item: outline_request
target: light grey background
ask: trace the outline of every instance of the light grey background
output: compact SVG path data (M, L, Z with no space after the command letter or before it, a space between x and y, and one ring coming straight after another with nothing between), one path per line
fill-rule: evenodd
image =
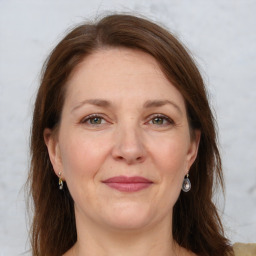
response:
M62 37L67 28L86 19L93 19L99 15L113 11L122 11L142 14L163 24L176 34L190 49L199 65L211 95L211 101L216 110L219 126L221 148L223 159L226 182L226 205L221 198L219 206L223 218L226 231L231 241L256 242L256 87L256 0L248 0L139 0L120 1L78 0L0 0L0 210L0 255L4 256L21 254L28 247L23 186L25 182L29 164L29 138L32 108L42 64L49 52Z

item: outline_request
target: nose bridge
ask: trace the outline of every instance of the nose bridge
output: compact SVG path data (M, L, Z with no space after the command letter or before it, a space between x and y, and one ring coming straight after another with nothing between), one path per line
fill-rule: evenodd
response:
M137 123L136 120L131 119L123 122L121 122L117 125L116 132L114 136L115 137L115 141L113 151L113 155L116 159L125 161L130 164L136 162L140 162L144 160L145 156L145 149L141 129Z

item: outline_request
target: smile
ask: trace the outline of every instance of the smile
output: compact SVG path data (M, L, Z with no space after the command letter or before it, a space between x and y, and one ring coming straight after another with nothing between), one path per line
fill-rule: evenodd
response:
M113 177L103 181L103 183L114 189L124 192L135 192L144 189L148 188L149 186L153 184L153 182L143 177L135 176L131 177L121 176L116 176L118 177Z

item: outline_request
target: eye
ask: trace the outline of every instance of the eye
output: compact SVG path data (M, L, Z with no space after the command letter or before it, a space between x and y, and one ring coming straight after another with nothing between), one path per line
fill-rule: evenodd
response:
M159 125L163 124L165 120L163 119L165 118L159 117L154 117L156 118L152 119L152 123L155 124Z
M81 123L91 125L100 125L106 123L106 121L102 116L95 114L91 114L93 115L90 115L84 118L81 122Z
M174 124L173 120L170 118L164 115L160 114L155 114L157 115L153 115L149 121L148 123L151 124L158 126L164 126Z
M101 124L102 120L102 118L100 117L94 117L92 119L91 117L88 121L91 123L89 124Z

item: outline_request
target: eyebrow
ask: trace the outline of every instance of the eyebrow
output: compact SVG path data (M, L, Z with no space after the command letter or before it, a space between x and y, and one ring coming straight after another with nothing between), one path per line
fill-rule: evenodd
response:
M169 100L148 100L143 104L143 108L147 108L160 107L169 104L176 108L181 115L182 113L182 112L178 105L173 102ZM95 106L104 107L109 107L111 106L111 102L106 100L100 99L88 99L81 102L70 111L72 112L86 104L95 105Z
M169 100L149 100L147 101L143 104L144 109L145 108L160 107L165 105L168 104L169 104L176 108L181 115L182 113L182 112L179 106L175 103Z
M87 99L89 100L85 100L81 102L70 111L72 112L86 104L89 104L101 107L108 107L112 104L109 101L101 99Z

